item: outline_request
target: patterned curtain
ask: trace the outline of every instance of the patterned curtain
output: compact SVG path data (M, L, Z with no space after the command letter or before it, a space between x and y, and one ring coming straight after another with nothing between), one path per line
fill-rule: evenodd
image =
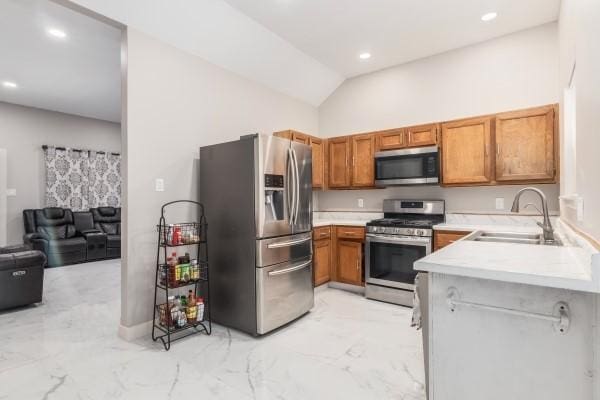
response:
M89 157L89 183L88 200L90 208L104 206L121 207L121 200L120 155L116 155L109 153L99 153L91 151Z
M120 155L106 154L93 151L76 151L72 149L60 150L49 146L45 152L46 174L46 206L70 208L75 211L87 210L91 207L108 206L120 207L121 203Z

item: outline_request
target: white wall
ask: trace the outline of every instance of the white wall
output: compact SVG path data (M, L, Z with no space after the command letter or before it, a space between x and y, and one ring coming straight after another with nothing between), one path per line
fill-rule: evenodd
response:
M557 23L552 23L485 42L348 80L337 89L319 108L319 134L328 137L454 119L559 102ZM396 196L412 198L427 197L445 198L450 211L485 211L494 210L495 197L506 197L505 211L510 209L510 203L519 186L501 186L493 188L460 188L448 189L416 187L369 191L326 191L318 194L318 209L356 208L357 198L366 198L366 207L379 208L383 198ZM558 185L540 185L550 198L552 209L557 210Z
M316 134L318 127L318 117L316 108L273 91L211 64L198 57L177 49L130 28L127 34L127 93L126 132L123 147L127 149L124 172L126 177L125 196L125 237L126 255L123 262L121 334L127 337L149 334L145 323L152 318L156 247L156 228L162 204L174 199L198 199L198 159L200 146L237 139L241 135L257 132L267 133L290 128ZM154 192L154 179L159 177L165 179L165 192Z
M120 125L115 123L16 105L0 102L0 148L7 149L8 167L8 188L16 189L17 197L7 197L7 244L22 243L23 230L22 209L44 207L45 183L45 168L43 152L41 146L45 144L66 147L105 150L113 152L121 152L121 138Z
M580 229L600 242L600 162L598 157L600 150L600 42L597 38L600 37L600 2L589 0L563 0L561 4L559 28L560 58L560 91L568 87L573 67L576 63L576 133L575 181L569 184L583 200L583 220L578 220L575 212L567 207L561 210L563 217ZM566 175L564 179L573 179Z

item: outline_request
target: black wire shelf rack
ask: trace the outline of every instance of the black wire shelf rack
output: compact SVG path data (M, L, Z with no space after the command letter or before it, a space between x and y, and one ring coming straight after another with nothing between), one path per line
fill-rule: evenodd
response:
M212 334L212 325L210 307L211 303L210 298L208 258L207 226L203 204L189 200L179 200L164 204L161 208L161 216L157 225L158 237L153 317L152 338L155 342L160 340L166 351L170 349L172 342L200 333ZM165 213L169 208L177 206L196 207L198 212L198 221L167 224ZM186 256L179 257L174 249L185 246ZM188 304L191 300L195 304ZM183 258L182 262L177 258Z

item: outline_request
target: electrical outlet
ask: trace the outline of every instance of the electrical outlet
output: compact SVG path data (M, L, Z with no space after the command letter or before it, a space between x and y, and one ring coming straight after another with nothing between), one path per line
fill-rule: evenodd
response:
M364 208L364 199L360 198L358 200L358 207L360 208Z
M165 190L164 185L164 179L160 178L156 178L155 181L155 191L159 192L163 192Z
M505 206L504 205L504 198L496 198L495 200L495 204L496 210L504 210Z
M9 197L14 197L18 194L17 193L16 189L12 188L10 188L6 190L6 196Z

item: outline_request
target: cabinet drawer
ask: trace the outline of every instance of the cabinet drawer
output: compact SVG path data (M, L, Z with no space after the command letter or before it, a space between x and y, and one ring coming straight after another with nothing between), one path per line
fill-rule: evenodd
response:
M364 240L365 234L365 227L337 226L336 229L336 234L337 238L348 239Z
M458 240L472 232L452 231L435 231L434 236L434 250L438 250L453 243Z
M325 239L330 238L331 234L331 227L329 226L324 226L320 227L317 227L313 229L313 238L314 240Z

